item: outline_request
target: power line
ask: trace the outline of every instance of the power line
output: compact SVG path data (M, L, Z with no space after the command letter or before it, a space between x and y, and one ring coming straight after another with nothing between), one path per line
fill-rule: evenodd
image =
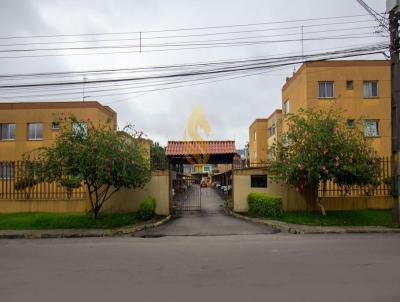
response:
M357 15L352 15L336 16L315 18L301 19L290 20L280 21L264 22L241 24L226 25L214 26L201 27L181 28L170 29L156 30L151 30L143 31L145 30L135 31L122 32L102 33L90 33L68 34L42 35L20 36L4 36L0 37L1 40L12 39L22 39L43 38L66 37L88 36L111 35L120 35L146 33L174 32L181 31L205 30L212 29L223 28L246 27L264 25L281 24L288 23L305 22L325 20L340 19L344 19L357 17L361 17L370 16L367 14L359 14Z

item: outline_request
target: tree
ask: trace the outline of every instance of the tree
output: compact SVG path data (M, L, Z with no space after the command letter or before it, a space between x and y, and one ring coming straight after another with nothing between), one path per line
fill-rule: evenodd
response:
M318 189L320 182L324 184L328 181L332 181L348 190L351 185L366 186L377 185L377 181L380 174L380 167L379 158L362 131L358 121L353 126L349 127L338 112L305 110L301 109L297 114L291 114L286 117L288 129L285 135L272 147L271 178L278 182L283 182L294 186L297 191L311 191L312 202L317 201L323 214L326 215L322 202L318 197Z
M160 166L165 167L166 162L167 164L167 159L165 147L163 147L157 142L155 142L151 141L150 148L150 152L152 168L160 168Z
M75 188L82 183L87 189L92 211L96 219L105 202L114 194L122 188L135 188L142 187L150 180L149 162L143 157L141 145L139 140L141 135L137 133L131 125L125 128L123 134L117 133L109 123L97 127L90 121L79 121L71 116L72 128L70 123L66 123L53 146L39 149L39 159L44 162L43 172L45 181L56 181L66 188Z

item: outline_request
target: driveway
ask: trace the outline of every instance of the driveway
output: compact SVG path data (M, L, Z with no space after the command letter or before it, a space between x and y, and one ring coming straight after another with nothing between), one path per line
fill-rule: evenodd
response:
M229 235L244 235L267 234L277 233L276 231L270 227L240 220L231 216L226 215L223 209L223 200L214 188L204 188L202 191L202 208L201 212L195 212L187 213L158 228L137 233L136 236L141 237L183 236L206 236Z

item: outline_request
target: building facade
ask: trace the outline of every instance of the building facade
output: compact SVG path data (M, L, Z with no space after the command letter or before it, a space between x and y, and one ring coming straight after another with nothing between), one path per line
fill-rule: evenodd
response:
M267 152L268 148L267 141L267 136L268 120L265 118L259 118L254 121L249 128L249 156L250 164L258 163L261 162L265 162L267 159Z
M296 113L300 108L318 110L337 110L342 112L349 127L354 126L356 120L361 120L365 136L371 140L372 145L380 156L391 156L391 85L390 62L382 60L347 60L345 61L325 61L304 63L292 77L288 78L282 89L282 110L283 116L289 113ZM283 132L288 129L283 118Z
M271 157L271 155L270 151L273 146L281 135L282 129L282 110L280 109L276 109L267 119L267 146L268 154L267 156L269 160Z
M21 103L0 103L0 161L13 161L22 159L23 154L41 147L50 146L53 144L62 126L62 122L70 116L74 116L79 120L89 121L95 125L105 124L109 121L116 130L117 124L117 114L110 107L102 105L95 101L89 101L85 102L43 102Z

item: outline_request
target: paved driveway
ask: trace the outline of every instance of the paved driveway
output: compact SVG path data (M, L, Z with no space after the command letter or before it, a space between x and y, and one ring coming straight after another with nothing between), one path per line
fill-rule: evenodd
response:
M136 234L137 237L150 236L158 237L165 236L205 236L228 235L242 235L265 234L269 234L276 233L276 231L267 226L256 224L251 222L243 221L233 217L226 215L223 209L223 200L214 188L204 188L202 191L202 212L197 212L187 213L158 228L141 232Z

